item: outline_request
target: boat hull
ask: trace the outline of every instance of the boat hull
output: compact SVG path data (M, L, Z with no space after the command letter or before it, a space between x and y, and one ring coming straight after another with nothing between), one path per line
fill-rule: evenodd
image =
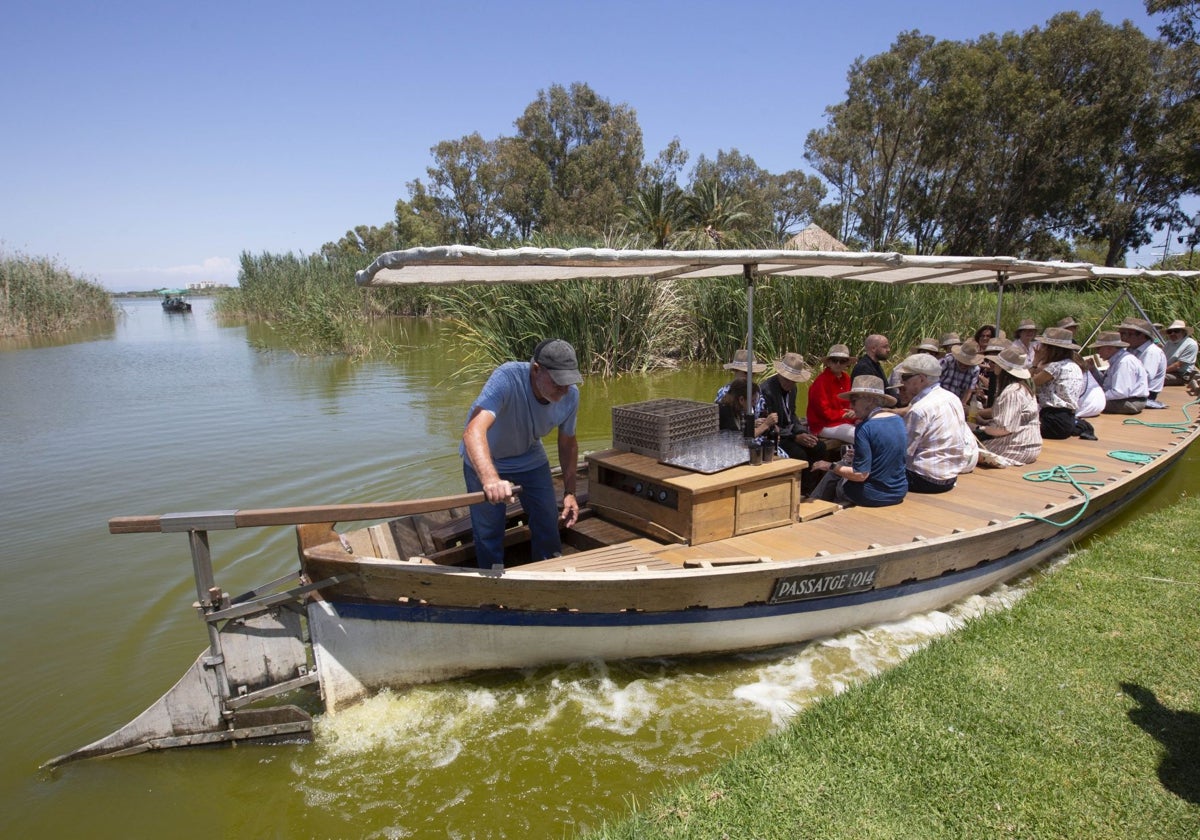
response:
M1031 546L974 567L928 579L875 589L782 603L758 603L734 607L688 609L659 612L638 611L588 612L433 606L428 604L317 600L308 605L308 621L326 710L335 712L380 689L433 682L488 670L516 669L594 659L612 661L642 658L710 655L793 644L940 608L1013 578L1061 552L1137 499L1162 473L1158 472L1116 501Z

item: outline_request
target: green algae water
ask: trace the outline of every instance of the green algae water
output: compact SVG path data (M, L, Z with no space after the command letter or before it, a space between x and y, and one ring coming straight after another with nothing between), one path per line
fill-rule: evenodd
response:
M461 492L457 440L480 381L462 378L453 334L422 320L387 327L402 352L385 362L303 357L272 348L269 331L217 326L202 299L190 315L167 315L156 301L129 300L115 328L0 349L0 518L5 680L0 829L5 837L246 837L513 838L571 836L619 815L657 790L706 771L776 728L814 700L882 671L928 640L983 610L1003 608L1037 577L937 612L793 648L719 659L575 665L498 674L382 694L335 716L319 717L313 744L192 749L73 764L52 773L38 770L40 763L110 733L159 698L206 646L205 628L190 608L195 596L186 541L181 535L108 535L110 516L403 499ZM579 428L581 452L609 447L610 406L666 396L709 400L727 373L717 367L585 382ZM211 533L218 583L235 594L296 568L293 530L280 528ZM1157 486L1147 504L1155 507L1200 489L1195 452Z

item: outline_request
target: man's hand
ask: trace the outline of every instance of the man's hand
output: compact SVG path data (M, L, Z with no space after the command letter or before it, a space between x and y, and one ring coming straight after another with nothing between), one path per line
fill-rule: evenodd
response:
M509 481L498 478L483 482L483 489L487 501L495 504L504 503L508 503L513 497L513 485Z
M566 493L563 498L563 509L560 518L565 527L570 528L577 522L579 514L579 506L575 495L571 493Z

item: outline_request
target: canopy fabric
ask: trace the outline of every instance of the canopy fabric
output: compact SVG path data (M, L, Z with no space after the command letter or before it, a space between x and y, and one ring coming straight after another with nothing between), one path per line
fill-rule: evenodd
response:
M686 279L740 275L750 265L759 277L837 278L903 285L940 283L960 285L1068 282L1094 278L1149 279L1161 277L1198 278L1200 271L1172 272L1100 267L1088 263L1042 262L1003 257L912 256L893 253L826 252L787 250L709 250L699 251L523 248L494 250L458 245L417 248L386 253L355 275L359 286L418 284L533 283L580 279Z

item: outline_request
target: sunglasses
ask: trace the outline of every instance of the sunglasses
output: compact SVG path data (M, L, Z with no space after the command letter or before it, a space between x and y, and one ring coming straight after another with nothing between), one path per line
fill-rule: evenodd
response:
M922 374L912 373L904 373L906 374L901 374L900 378L902 382L906 382L912 378L916 376L923 376Z

